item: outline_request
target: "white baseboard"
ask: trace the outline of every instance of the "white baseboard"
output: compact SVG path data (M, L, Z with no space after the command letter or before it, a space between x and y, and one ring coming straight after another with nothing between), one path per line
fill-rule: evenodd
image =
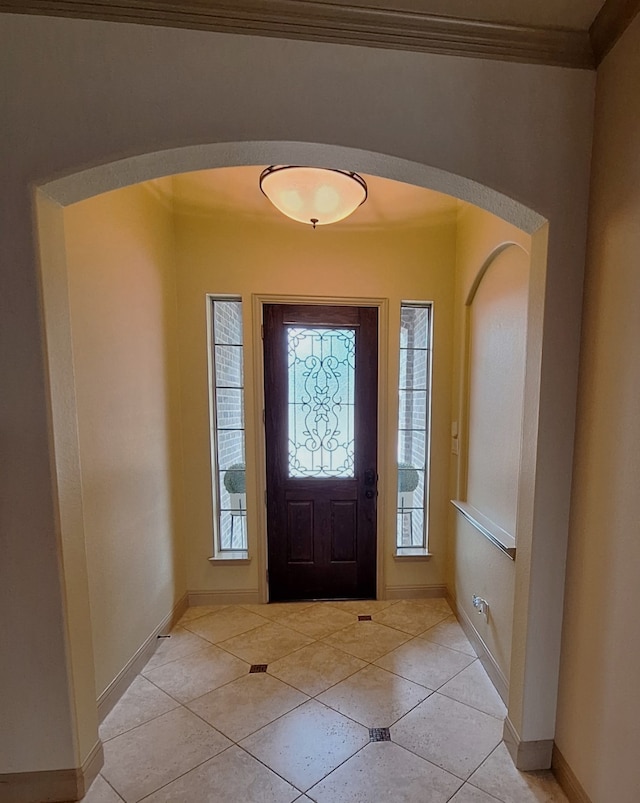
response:
M0 774L0 803L57 803L79 800L83 798L102 767L104 760L102 743L98 740L80 768L5 774Z
M102 742L98 740L84 761L81 768L83 787L81 797L85 795L93 782L102 768L104 763L104 755Z
M443 585L421 585L401 586L395 585L385 587L384 598L390 600L416 599L423 598L436 598L445 597L447 588Z
M51 803L80 800L84 794L84 786L79 768L67 769L4 774L0 774L0 803L41 803L46 800Z
M188 592L188 601L189 607L205 605L259 604L261 601L258 589L242 590L225 589L213 591L205 590ZM428 598L439 598L445 596L446 589L445 585L414 585L410 586L387 586L383 598L393 600Z
M472 644L484 668L504 703L508 706L508 696L509 682L488 647L463 609L457 603L447 589L445 596L456 616L467 637Z
M520 737L508 716L504 722L503 737L506 746L517 769L523 771L546 770L551 767L553 744L553 739L532 741L523 741Z
M205 591L188 591L188 606L213 605L219 604L223 605L240 604L258 604L261 602L258 588L250 590L227 590Z
M554 743L551 762L551 768L559 784L571 803L593 803L587 794L578 780L570 766L556 745Z
M153 654L158 646L158 635L171 629L184 613L188 607L188 597L186 593L174 606L172 610L151 633L105 690L99 696L97 702L99 722L103 721Z

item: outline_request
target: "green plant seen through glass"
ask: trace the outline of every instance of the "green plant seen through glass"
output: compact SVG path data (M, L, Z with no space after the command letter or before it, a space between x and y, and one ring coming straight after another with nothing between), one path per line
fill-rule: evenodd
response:
M402 493L415 491L419 483L419 475L417 469L412 465L408 463L399 463L398 468L398 491Z
M246 484L245 463L237 463L232 465L225 471L223 479L224 485L227 491L231 494L242 494L246 493Z

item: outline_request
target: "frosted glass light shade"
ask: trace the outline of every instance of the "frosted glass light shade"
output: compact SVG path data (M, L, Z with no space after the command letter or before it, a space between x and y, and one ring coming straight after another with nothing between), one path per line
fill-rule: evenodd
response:
M367 187L365 181L357 174L352 172L323 168L275 165L265 168L260 177L260 187L264 194L278 210L288 217L299 222L314 225L325 225L342 220L354 212L367 199Z

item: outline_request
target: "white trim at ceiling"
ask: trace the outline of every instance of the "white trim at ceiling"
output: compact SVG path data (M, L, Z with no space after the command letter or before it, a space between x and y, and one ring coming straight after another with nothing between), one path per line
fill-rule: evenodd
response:
M531 27L378 8L320 3L309 0L6 0L0 0L0 11L6 12L82 18L241 34L247 34L393 49L551 65L582 69L594 69L595 63L589 32L569 29ZM634 4L638 0L606 0L617 4Z

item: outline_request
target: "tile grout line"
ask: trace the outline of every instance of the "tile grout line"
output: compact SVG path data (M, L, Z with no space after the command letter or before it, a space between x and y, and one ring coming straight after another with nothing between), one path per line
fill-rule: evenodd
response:
M276 722L307 703L314 698L307 697L307 699L298 703L290 709L275 717L274 719L259 727L255 730L242 736L240 740L234 743L241 747L242 747L241 742L256 734L265 728L269 727Z
M361 671L367 667L361 667L350 672L342 678L324 689L312 695L297 687L288 681L282 679L275 675L269 675L284 683L294 689L306 695L311 699L317 699L319 695L328 691L354 675ZM269 674L269 670L267 668L267 674ZM290 656L284 656L285 658Z
M486 763L489 759L499 748L503 741L502 739L478 767L473 772L470 777L481 767ZM492 797L496 797L491 793L490 793L473 783L472 784L470 780L466 782L471 786L485 793ZM501 798L495 798L501 803L509 803L509 801Z
M333 632L321 637L314 637L308 634L301 631L298 631L294 628L288 625L283 625L277 620L270 619L266 617L256 613L255 615L261 616L265 620L265 624L271 623L272 624L280 624L280 626L293 631L294 632L312 639L312 643L315 642L321 641L325 643L325 639L330 637L335 633L345 629L357 623L357 621L353 622L349 625L345 625L338 628ZM380 625L388 628L404 635L408 636L407 641L411 640L415 638L419 637L433 627L435 627L442 623L444 620L453 616L453 612L447 613L449 614L444 615L442 619L430 627L423 631L419 634L415 635L392 625L388 625L383 622L379 622L373 619L370 621L373 621ZM236 657L235 654L230 651L226 648L221 645L226 641L253 631L265 625L262 624L237 634L235 636L231 636L226 639L224 639L220 642L209 642L212 644L228 652ZM185 629L186 629L194 635L205 640L209 641L209 639L194 632L184 625L176 625ZM388 608L404 600L396 600L391 603L391 605L382 610L388 610ZM254 611L243 607L244 606L237 606L240 608L247 611L249 613L254 613ZM307 607L311 608L322 603L315 603ZM389 653L382 653L384 654L373 660L377 660L384 655ZM393 648L387 652L390 652L398 648ZM449 648L444 645L438 645L450 649L454 648ZM301 649L305 646L310 646L308 645L302 645L304 646L296 649ZM338 645L328 645L331 646L335 646L339 649ZM335 610L341 610L336 607ZM373 617L378 614L372 614ZM204 614L207 615L215 615L213 614ZM328 605L332 605L329 601ZM233 606L226 606L229 607L235 607ZM179 660L178 658L173 660Z
M477 661L481 660L477 656L471 660L469 664L464 667L456 672L450 678L435 689L432 690L435 692L439 692L441 688L459 675L467 669ZM460 653L458 654L465 655L470 658L472 657L465 653ZM443 645L437 645L445 648L446 649L452 649L446 647ZM386 670L396 674L393 670ZM405 676L399 675L401 678ZM417 683L419 681L411 681ZM409 643L408 641L404 644ZM404 646L403 644L399 646ZM421 683L417 685L422 685ZM456 652L458 651L453 651ZM378 660L380 659L375 659ZM385 667L380 667L383 668ZM407 679L409 678L404 678ZM443 695L446 696L448 695ZM453 698L448 698L451 699Z
M308 696L308 699L301 702L295 706L259 728L252 732L243 736L240 741L232 739L198 714L190 709L184 704L178 702L178 706L193 714L205 724L231 742L227 747L200 762L184 772L177 775L173 778L150 792L142 798L138 799L136 803L140 803L146 798L154 794L175 781L213 759L229 750L231 747L236 746L264 766L268 770L276 775L295 789L299 789L289 780L252 753L241 745L240 742L246 739L263 729L268 727L296 709L299 708L311 700L315 701L347 719L360 727L367 728L367 726L327 704L322 701L317 700L317 696ZM486 791L470 783L469 779L474 772L482 766L485 762L499 746L502 740L498 743L482 761L474 768L466 779L462 778L454 772L438 765L415 752L410 748L392 740L392 743L420 759L435 767L448 773L457 779L462 781L462 785L468 783L481 791ZM371 742L366 742L364 745L331 770L320 779L313 784L309 789L318 784L341 766L363 750ZM388 727L390 728L397 724L399 721L420 705L427 699L437 692L429 689L430 693L425 699L420 701L402 715L390 725ZM104 779L112 789L121 797L117 791L109 782L105 777ZM300 790L302 795L305 795L308 790ZM170 713L176 710L175 708L163 713ZM297 691L301 691L293 687L289 684L285 684ZM460 790L461 786L454 792L454 796ZM152 721L153 720L149 720L141 725ZM159 718L155 716L153 719ZM162 714L157 716L164 716ZM323 692L319 692L321 695ZM230 681L230 683L235 681ZM462 705L467 705L462 703Z
M161 789L211 760L219 755L221 755L232 747L238 745L205 720L202 720L205 724L228 741L231 743L219 751L208 757L182 773L180 773L162 785L151 791L142 798L138 798L134 803L139 803ZM126 800L117 791L104 775L103 778L109 785L119 796L126 803ZM190 713L201 719L195 712L190 712L185 705L178 703L178 707L184 709ZM165 714L162 714L161 714L135 727L137 727L145 725ZM172 713L178 709L174 708L167 712L163 712L166 714ZM124 735L124 733L129 733L136 728L134 728L133 728L118 735ZM111 741L111 739L106 741Z
M393 742L413 755L431 764L441 770L451 775L462 782L463 785L469 782L469 778L476 772L499 746L503 742L502 737L496 746L494 746L489 752L469 774L465 779L452 770L437 764L433 761L424 757L411 748L397 742Z
M434 691L438 692L446 685L457 677L463 672L475 663L481 659L477 658L473 660L463 668L455 673L454 675L442 684L436 689ZM447 696L446 694L442 696ZM453 698L448 698L451 699Z
M409 637L406 641L394 647L378 656L372 660L370 660L354 653L350 652L345 648L337 644L332 644L326 641L326 639L321 639L322 642L328 645L340 650L345 653L353 656L365 661L369 664L373 664L373 663L401 646L411 640ZM404 636L408 634L403 633ZM396 632L402 632L401 630ZM329 639L329 636L325 637Z
M440 690L446 685L446 683L438 689L433 692L437 693L446 698L452 701L468 707L480 713L490 716L499 721L504 723L506 718L506 714L497 716L481 709L476 706L469 703L464 702L448 695Z
M263 764L266 768L280 777L295 788L296 788L294 784L290 784L292 782L277 773L272 767L270 767L259 758L242 746L241 742L253 735L266 728L269 727L279 720L286 716L290 713L301 707L307 703L311 700L315 701L319 704L324 706L330 710L334 712L360 727L367 728L367 726L340 711L339 711L326 703L317 699L320 694L322 694L352 676L363 670L366 667L362 667L344 678L343 678L325 689L319 692L315 695L307 695L307 699L301 702L292 708L280 715L276 717L272 720L254 731L242 737L240 741L231 740L233 743L235 745L244 751L253 758ZM370 742L366 742L364 746L356 751L352 755L348 757L340 764L335 767L328 773L316 782L313 786L314 786L333 772L340 766L345 763L366 747ZM302 649L309 646L314 643L327 643L322 639L315 639L311 644L298 648L289 653L288 653L280 658L285 658L290 656ZM307 694L286 681L279 678L274 675L269 675L279 681L283 683L293 690L294 690L300 693ZM422 702L424 702L424 699L410 709L404 714L400 717L394 723L398 721L410 711ZM368 661L365 659L359 658L364 661L367 666L376 666L372 661ZM434 693L432 689L426 689L430 692L426 699ZM354 655L346 652L347 651L341 650L352 657L360 658L359 656L352 656ZM227 738L230 738L220 731L219 732ZM388 671L382 669L382 667L375 667L384 671ZM397 676L404 680L408 680L401 676ZM200 696L204 696L212 692L208 692ZM212 727L206 720L203 720L204 722ZM211 691L215 691L219 688L223 688L221 686ZM333 632L338 632L338 630L345 628L340 628ZM233 681L229 681L229 683L235 682L237 678ZM385 653L378 657L384 657L382 656L388 653ZM192 711L186 705L187 710ZM306 794L306 791L303 791L302 794ZM327 646L335 646L333 645L327 644ZM244 631L248 633L252 631ZM403 633L405 631L397 631ZM390 650L397 649L397 647ZM222 685L229 685L228 683ZM288 628L292 630L294 628ZM395 627L390 629L396 629ZM237 635L243 635L242 633ZM378 658L374 659L378 661ZM407 682L413 682L412 680ZM423 686L422 688L428 688ZM197 712L191 712L195 714ZM200 716L197 713L196 716ZM396 745L400 747L402 745ZM351 626L350 624L346 627ZM422 685L420 684L414 684L417 685ZM201 699L199 698L193 698L196 699ZM237 655L233 657L238 657ZM394 674L393 672L389 674ZM421 760L426 760L425 758ZM432 763L431 761L427 763ZM268 668L267 673L268 675ZM275 660L281 660L280 659ZM266 665L269 666L269 664ZM351 623L354 624L356 623ZM296 632L298 631L293 631ZM401 646L403 645L398 645ZM220 648L223 649L225 648ZM234 653L229 653L232 654ZM437 765L432 765L435 766Z
M241 742L262 730L270 726L290 713L301 707L311 700L315 701L357 725L366 729L366 726L339 712L318 700L314 697L310 697L288 711L277 717L273 720L249 734L243 736L241 740L233 743L237 747L245 752L272 772L295 788L298 789L293 783L267 764L260 758L252 753L240 743ZM371 742L367 741L362 747L357 749L353 754L349 756L320 779L314 783L310 789L333 772L340 766L345 763L366 747ZM302 795L306 795L308 790L300 790Z
M147 678L139 674L137 677L141 677L152 685L158 690L167 696L177 704L174 707L153 716L148 719L138 723L114 735L107 738L100 737L101 742L105 744L127 733L131 732L137 728L175 710L179 707L183 706L183 704Z
M388 651L383 653L375 658L376 659L370 660L366 659L349 652L348 650L342 648L337 645L330 644L324 640L334 634L332 633L320 638L315 638L307 634L301 633L308 638L312 638L311 644L304 645L296 648L289 653L281 656L274 660L280 660L289 656L305 648L310 646L314 643L322 643L339 650L351 656L360 659L358 660L363 660L366 664L371 665L376 665L375 662L376 661L392 652L402 646L408 643L416 638L420 637L420 633L418 636L413 636L409 638L402 644L397 647L392 648ZM239 660L243 660L246 664L248 662L246 661L230 651L224 647L220 646L222 642L218 643L212 642L196 633L183 627L182 625L178 625L178 627L182 627L197 637L209 642L207 647L198 648L192 652L188 653L184 655L166 662L166 663L155 666L149 671L153 671L161 667L167 666L167 665L176 661L182 660L192 656L200 652L210 648L210 646L214 646L222 650L228 654ZM166 694L177 703L180 705L187 705L179 700L156 684L151 678L144 674L146 667L144 667L139 674L145 679L161 691ZM234 679L226 682L218 687L216 687L208 692L206 692L202 695L200 695L192 700L187 701L187 703L192 702L197 699L217 689L229 684L229 683L233 682L239 678ZM254 628L250 628L250 629L241 633L236 634L236 636L232 636L227 639L222 640L224 641L231 639L229 638L234 638L238 636L244 635L246 632L247 634L265 625L259 625ZM406 632L390 626L386 625L383 626L389 627L394 630L405 635L412 635L406 633ZM345 626L337 629L334 633L344 629L357 623L355 622L350 625L345 625ZM343 682L341 680L321 692L317 693L319 694L324 693L322 692L327 691L338 683ZM261 618L265 619L265 623L275 623L264 616ZM306 694L303 690L298 689L290 684L286 683L292 688L296 689L296 690ZM342 679L344 680L361 670L357 670L352 673L344 678ZM291 630L296 633L299 633L292 628L282 625L281 626ZM402 600L398 600L393 602L390 607ZM405 680L410 680L401 675L396 675L401 677ZM453 649L447 647L444 645L437 645L448 649ZM281 681L287 683L274 675L271 677L277 677L275 678ZM314 698L319 695L307 695L310 697ZM452 680L459 672L453 676L448 680ZM203 617L211 614L205 614L201 617L196 618L203 618ZM384 670L387 671L391 671L392 674L398 674L390 670ZM122 733L127 732L134 729L132 728ZM436 626L441 623L435 623L437 624L432 626L434 627ZM240 606L238 606L244 610L248 610ZM235 606L225 606L225 608L231 607ZM249 613L253 613L253 611L246 611ZM427 628L426 632L431 628ZM438 691L437 690L430 690L432 691ZM415 682L414 680L409 682ZM417 685L423 685L422 683ZM115 736L110 738L116 738ZM308 607L313 607L312 605ZM259 613L255 615L260 615ZM378 667L383 669L383 667ZM464 671L463 669L459 671ZM428 686L424 688L429 688ZM151 721L150 719L146 721ZM139 724L144 724L143 722ZM133 727L138 727L137 725ZM156 717L151 718L155 719ZM470 662L473 663L474 661ZM338 610L338 608L335 609Z
M205 646L199 647L190 652L162 663L151 667L148 671L152 671L167 666L167 665L176 661L181 660L209 648L211 646L215 646L208 642ZM145 665L138 674L147 677L144 673L147 669L147 665ZM172 631L167 635L171 635ZM198 635L193 633L192 633L192 635Z
M372 662L371 665L375 666L380 669L396 676L406 681L430 690L433 693L438 692L441 688L460 674L465 669L472 664L470 664L458 671L450 678L435 689L432 689L424 684L406 677L402 675L397 671L380 666L377 664ZM379 656L382 658L383 656Z
M134 803L140 803L151 796L193 771L201 767L208 762L215 758L222 755L236 745L232 743L220 751L200 762L184 772L180 773L173 778L142 797L137 799Z
M288 784L296 790L300 792L300 794L298 798L294 798L294 802L299 799L299 797L305 795L306 793L293 783L267 764L261 759L242 746L238 743L234 744L251 758L263 766L269 771Z
M314 640L318 641L332 634L326 634L326 636L314 636L302 630L298 630L292 624L281 624L280 619L276 622L282 625L280 626L286 627L310 638L314 638ZM337 627L333 632L337 632L351 626L357 622L357 618L356 621L352 621L347 624ZM299 612L301 615L311 608L318 607L323 603L316 603L303 610ZM341 610L334 607L335 612ZM281 617L285 619L291 614ZM351 616L356 616L358 615L348 613Z
M460 781L460 786L454 791L453 795L457 794L466 782L465 780L455 773L420 755L406 746L392 740L392 743L414 756L430 765L431 766L450 775L457 780Z
M200 699L213 691L217 690L218 688L222 688L228 685L245 676L244 674L220 684L212 689L185 702L179 700L171 694L163 689L152 681L147 678L153 685L180 705L193 713L196 713L189 709L188 704ZM145 724L144 722L140 724ZM154 717L154 719L158 717Z
M336 710L332 708L314 697L307 696L308 698L292 708L277 717L254 731L243 736L239 741L236 741L221 731L217 731L220 733L227 739L233 743L226 748L200 764L196 766L201 766L208 761L225 752L234 746L238 748L244 752L256 761L264 766L268 770L276 775L295 789L301 792L301 796L306 795L308 790L300 790L298 787L272 767L265 763L262 759L255 755L241 744L241 742L258 733L265 728L269 727L279 720L291 713L297 709L300 708L311 700L314 700L321 705L325 705L331 712ZM308 788L310 789L321 781L325 778L352 758L358 753L366 747L369 742L366 742L365 744L349 756L343 761L331 770L325 775L313 784ZM355 724L363 728L367 728L362 723L352 719L339 711L336 711L337 714L344 717ZM203 719L203 722L208 725L215 730L219 730L210 723ZM299 689L295 689L295 687L291 686L289 687L295 690L295 691L299 691ZM182 775L178 775L174 780L178 778L182 777ZM148 794L153 794L159 790L157 788L154 792ZM195 714L196 716L200 716L193 711L191 713ZM165 786L169 783L173 783L173 781L169 781ZM188 773L183 773L181 774L185 775ZM196 770L196 767L191 768ZM160 790L164 787L159 787ZM277 681L280 678L276 678ZM189 769L188 772L192 772ZM138 800L137 803L141 803ZM198 717L201 719L203 717ZM282 681L283 683L286 681ZM148 797L149 795L145 796Z
M303 794L307 795L313 788L323 781L327 779L330 775L336 771L341 767L360 753L365 750L365 748L372 743L368 740L363 746L359 748L352 754L339 764L337 765L316 782L307 790Z
M430 642L462 654L475 658L479 657L471 645L470 645L473 652L470 652L450 646L434 640L426 638L426 634L432 629L442 624L446 620L444 620L429 628L415 637L417 637Z
M211 728L234 744L237 744L231 739L197 713L188 707L188 703L193 702L220 688L222 688L234 682L245 675L242 675L237 678L227 681L219 686L195 698L184 703L178 700L172 695L157 685L147 678L144 678L149 682L175 702L176 706L166 711L156 715L145 721L137 724L107 739L100 739L105 744L128 733L131 733L138 728L147 725L165 715L175 712L178 708L182 708L186 711L204 722L207 726Z
M418 634L413 634L394 626L372 619L376 623L407 637L403 643L386 651L372 659L364 658L349 651L336 644L332 644L326 641L330 636L356 624L357 620L348 624L341 625L333 631L321 637L317 637L291 626L269 618L256 613L257 616L261 616L264 622L241 633L229 637L223 641L250 634L267 624L275 624L287 630L310 639L309 643L296 648L274 659L271 663L287 658L302 650L315 644L322 644L363 662L364 666L355 669L334 683L313 694L309 694L303 690L298 688L289 682L269 673L272 678L282 683L298 693L304 694L307 698L255 731L243 736L241 741L276 722L283 717L301 707L311 700L315 701L360 727L368 727L324 702L319 700L319 696L329 691L360 672L368 666L372 666L387 672L424 689L429 692L425 698L417 703L395 720L389 727L393 727L402 719L435 693L439 693L441 688L478 660L476 655L467 666L457 672L435 690L407 678L394 671L378 666L375 662L415 639L421 637L431 629L438 626L453 614L446 614L440 621ZM144 674L146 667L137 674L164 694L177 705L177 706L123 731L115 736L108 738L105 742L111 741L119 736L130 732L143 725L150 723L159 717L177 710L177 708L182 708L195 716L210 728L230 742L228 746L182 773L146 795L145 798L161 789L218 756L223 754L233 746L237 746L241 750L264 766L269 771L273 773L291 786L294 790L298 791L297 787L243 747L239 742L227 736L206 720L188 707L189 704L240 679L243 675L228 681L184 703L177 699L171 694L159 686L151 679ZM206 613L199 617L195 617L179 627L204 641L208 642L206 646L199 647L190 652L153 667L149 671L166 666L177 661L186 659L213 646L234 657L246 663L247 661L224 647L219 643L213 642L193 631L187 625L192 621L196 621L212 614ZM362 747L357 750L312 785L307 792L364 749L370 742L366 742ZM502 719L473 706L444 694L444 697L495 719ZM471 658L470 654L461 650L423 638L425 642L433 643L443 648ZM404 746L394 742L398 747L436 767L438 766ZM469 777L488 759L499 745L500 742L472 772ZM441 768L462 782L462 786L468 782L448 770ZM402 600L397 600L392 602L382 610L388 610ZM104 780L122 800L120 795L103 775ZM336 610L340 610L340 606L327 604ZM306 792L302 791L300 796L304 796ZM241 606L237 606L243 610L248 610ZM469 784L475 788L481 789L472 784ZM357 616L350 611L350 615ZM223 606L227 608L236 606ZM253 614L253 611L246 611ZM222 613L223 608L218 613ZM310 608L314 606L306 606Z
M102 773L102 769L99 774L103 779L105 782L113 791L122 802L122 803L126 803L125 799L121 796L115 788ZM89 791L88 789L87 792Z
M471 784L467 781L461 786L447 802L450 803L457 794L466 787L470 787L475 790L479 791L486 795L491 801L495 801L495 803L510 803L507 801L503 801L495 796L476 786Z
M434 624L422 631L417 634L406 630L404 630L400 627L388 624L384 622L373 619L371 620L378 624L389 628L414 638L422 637L424 633L433 628L441 624L445 619L450 618L448 614L443 616L443 618L438 621ZM454 648L446 647L449 649L453 649ZM439 645L442 646L447 646L445 645Z
M280 625L280 626L290 630L299 635L303 635L307 637L312 639L311 643L294 649L291 652L281 656L275 660L277 661L303 649L310 646L314 643L322 643L326 645L340 650L340 651L364 661L369 664L373 664L375 660L378 660L386 655L390 652L402 645L398 645L398 647L393 647L387 652L383 653L375 658L373 661L366 659L349 652L348 650L342 648L338 645L330 644L326 639L338 632L358 623L353 621L350 625L346 625L338 628L333 632L321 637L314 637L300 631L296 631L294 628L284 625ZM217 643L211 642L212 645L217 647L221 649L234 657L242 660L246 660L240 658L240 657L223 646L224 641L230 640L231 638L235 638L242 635L247 634L263 626L264 625L260 625L256 627L242 633L237 634L237 636L232 636L222 641ZM403 643L406 643L414 638L417 638L417 636L412 636L404 631L398 629L387 625L382 625L410 637ZM279 623L272 620L265 620L273 624L277 624ZM391 604L396 604L396 602L400 602L402 600L398 600ZM201 638L205 638L206 637L198 636ZM247 612L253 613L253 611L249 611ZM443 644L438 646L444 646Z
M326 707L342 716L344 716L351 721L363 727L367 727L360 722L345 714L337 709L326 703L317 699L320 695L333 688L341 683L364 669L366 667L363 667L357 670L356 670L335 683L323 690L314 695L310 695L306 692L294 686L290 683L274 675L269 675L272 677L288 686L292 689L300 693L306 694L308 699L300 703L293 708L286 712L280 715L273 720L263 726L248 734L241 738L245 739L262 729L267 727L271 724L302 705L303 705L311 699L315 700L319 703L326 706ZM427 699L440 688L443 686L467 668L466 666L458 672L438 687L438 689L432 689L422 684L405 677L392 670L389 670L383 667L378 666L375 662L386 655L402 646L419 637L420 636L413 636L406 641L402 644L395 647L379 656L372 661L365 659L348 652L348 651L342 649L340 650L346 654L364 661L366 665L370 666L374 666L377 668L390 673L398 677L407 682L412 683L423 688L427 689L430 693L425 698L414 706L393 722L391 726L394 725L411 711ZM305 648L310 646L314 643L321 643L325 644L330 647L340 649L337 645L333 645L323 640L333 634L328 634L327 636L319 639L314 639L310 644L297 648L275 660L280 660L290 656L299 651ZM188 707L188 703L193 702L198 699L207 695L216 690L232 683L240 678L236 678L232 680L225 683L220 686L216 687L200 696L191 700L186 704L177 701L179 704L184 706L189 711L191 711L191 713L195 713ZM384 625L392 629L397 630L397 632L407 635L406 631L399 630L398 628L394 628L387 625ZM222 647L218 647L229 654L233 655L233 657L240 658L234 654L229 652ZM467 666L470 666L478 658L476 658L470 662ZM445 645L437 645L447 649L452 649L445 646ZM463 705L468 705L462 702L453 700ZM340 632L338 631L345 628L340 628L333 632ZM245 631L245 633L249 633L253 631L250 630L249 631ZM176 699L172 695L168 695L174 699ZM436 625L432 625L435 627L440 623L436 623ZM206 720L202 720L205 722L210 725ZM347 625L344 627L348 627L352 625ZM293 630L293 628L289 628L287 629ZM266 674L269 674L268 669ZM287 626L281 625L285 628ZM244 635L242 632L239 636L240 635ZM254 611L248 611L251 613ZM306 636L310 638L312 636ZM213 646L219 646L218 644ZM447 699L453 699L452 697ZM474 706L468 706L472 708ZM479 710L478 708L473 710ZM481 713L487 713L485 712L480 712ZM312 605L308 607L313 607ZM258 628L253 628L254 630ZM293 632L298 632L297 630ZM302 635L307 635L306 633ZM455 652L459 652L454 650L453 650ZM243 658L239 660L244 660ZM262 625L257 626L261 627ZM240 744L235 742L233 743ZM236 638L235 637L230 638Z
M105 741L110 741L125 733L129 733L139 727L147 724L165 714L176 710L177 706L183 708L196 716L208 725L218 731L223 736L239 746L240 746L240 743L235 741L221 731L220 731L196 712L189 708L189 704L204 697L213 692L223 688L235 682L245 675L241 675L238 677L230 680L190 700L185 703L182 702L166 691L157 685L151 680L145 677L145 679L177 703L176 708L171 709L169 711L159 714L144 722L138 724ZM242 739L245 739L262 729L270 725L287 714L303 705L311 700L316 700L319 704L324 705L328 708L345 717L356 724L365 727L360 723L345 715L323 702L317 699L318 696L338 684L365 668L366 667L361 667L349 675L314 695L310 695L302 690L294 686L290 683L269 673L268 668L266 674L287 686L294 691L306 695L307 699L299 703L292 708L282 714L279 715L271 721L242 737ZM298 648L290 653L286 654L282 658L288 657L298 651ZM365 662L369 667L374 665L369 662ZM311 642L315 644L319 642ZM304 645L308 647L312 645ZM231 652L227 654L233 655ZM233 657L238 657L234 655Z

